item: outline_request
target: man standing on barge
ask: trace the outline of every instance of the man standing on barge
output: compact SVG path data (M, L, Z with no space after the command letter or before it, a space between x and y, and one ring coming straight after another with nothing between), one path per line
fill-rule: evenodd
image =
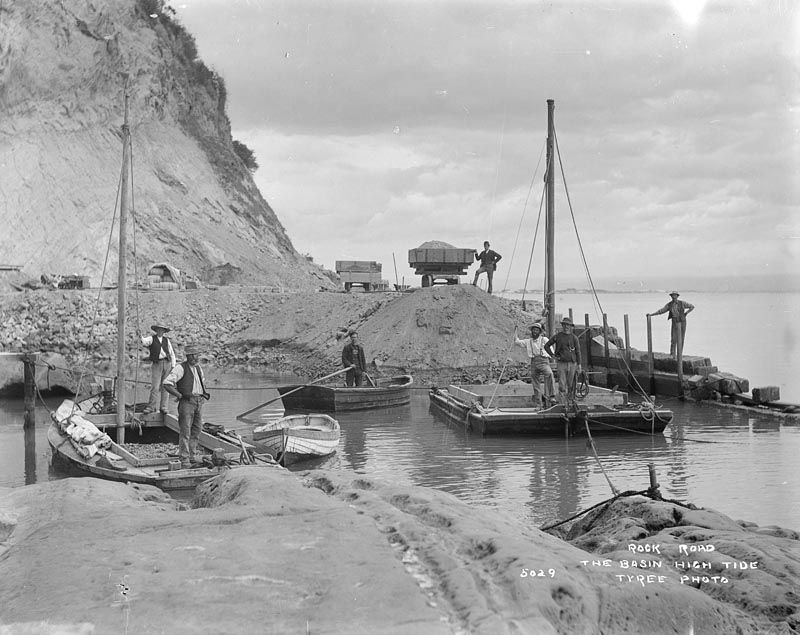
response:
M179 448L179 454L182 470L203 464L197 454L197 448L203 423L202 418L202 401L210 399L210 395L206 390L204 384L204 375L199 363L200 348L194 346L188 346L185 350L186 360L173 368L163 383L164 389L172 395L178 398Z
M154 335L142 336L141 341L142 345L149 348L149 355L147 359L151 362L151 390L148 404L144 411L146 413L154 412L159 409L161 413L166 413L169 395L162 387L162 383L176 363L176 359L171 340L165 336L171 329L159 324L151 325Z
M695 307L687 301L678 300L679 294L676 290L670 293L671 301L661 308L653 313L648 313L647 317L664 313L668 313L668 320L671 320L671 334L670 355L677 359L679 352L682 357L686 328L686 317Z
M537 322L530 326L531 338L520 339L515 335L515 344L526 349L530 360L531 384L532 382L534 404L536 408L549 407L554 403L554 376L550 364L550 358L544 348L546 340L543 334L543 326ZM544 383L544 392L540 383L543 379ZM544 396L544 405L542 399Z
M550 338L544 346L545 351L556 358L558 374L558 383L559 399L562 405L566 406L575 402L577 373L581 371L581 353L579 341L573 332L573 323L570 317L564 317L561 321L562 331ZM551 349L555 345L555 352Z

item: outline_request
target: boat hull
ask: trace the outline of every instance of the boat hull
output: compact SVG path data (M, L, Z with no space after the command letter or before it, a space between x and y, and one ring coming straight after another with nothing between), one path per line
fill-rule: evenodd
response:
M340 428L338 422L330 416L322 414L308 414L304 415L291 415L253 430L253 441L262 449L270 453L276 460L285 465L301 461L330 455L336 451L340 438Z
M651 409L627 404L607 405L600 403L579 403L574 407L566 408L560 405L540 410L529 407L485 407L476 401L471 403L455 396L447 390L435 388L429 392L431 406L449 419L480 435L515 435L564 436L587 435L587 423L590 434L623 434L627 433L660 434L672 420L672 412L665 409Z
M409 404L413 379L409 374L388 379L379 379L376 387L365 386L352 388L337 386L313 385L294 385L279 387L278 391L281 395L285 410L298 410L339 412L386 408Z

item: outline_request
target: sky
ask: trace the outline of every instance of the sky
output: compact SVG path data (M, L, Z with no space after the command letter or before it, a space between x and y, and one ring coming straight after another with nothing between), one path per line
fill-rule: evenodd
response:
M706 277L721 285L761 276L800 289L800 74L800 4L783 0L690 1L686 0L533 1L437 0L175 0L176 17L195 36L201 59L225 79L233 137L253 150L259 165L254 181L283 224L297 250L332 270L336 260L380 261L385 279L418 286L421 280L408 265L408 250L433 240L479 251L486 239L503 258L495 275L495 288L543 288L544 220L537 226L542 198L548 99L553 99L557 154L555 270L557 287L588 287L587 269L597 287L626 289L661 288Z

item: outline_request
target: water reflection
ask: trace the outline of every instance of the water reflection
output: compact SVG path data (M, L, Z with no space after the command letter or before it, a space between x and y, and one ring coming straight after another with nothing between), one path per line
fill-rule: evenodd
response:
M416 390L409 405L383 410L336 414L343 432L338 454L314 463L292 466L296 471L319 467L352 472L397 483L416 484L445 491L473 505L499 510L534 526L565 518L612 496L612 491L585 438L479 437L431 412L426 390ZM606 474L618 491L646 489L649 485L648 463L654 463L662 495L717 509L736 518L800 529L800 472L794 468L800 449L800 427L793 421L677 401L664 404L675 411L675 419L662 436L621 435L595 437L595 448ZM46 409L36 409L36 424L25 433L23 403L0 401L0 486L17 486L64 476L61 472L48 473L50 449L45 435L49 417ZM252 426L238 422L234 416L276 396L275 385L297 381L295 377L239 375L218 377L212 399L204 409L206 419L246 434Z

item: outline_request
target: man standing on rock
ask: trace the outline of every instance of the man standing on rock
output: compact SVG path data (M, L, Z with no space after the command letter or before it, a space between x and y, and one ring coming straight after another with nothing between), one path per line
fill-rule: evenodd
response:
M210 399L210 395L206 390L204 384L204 375L199 363L200 348L194 346L188 346L185 351L186 360L173 368L163 382L164 389L172 395L178 398L179 448L179 455L182 469L203 465L201 459L197 455L197 448L202 426L202 401Z
M531 338L520 339L515 335L515 344L525 348L530 359L530 367L534 404L536 408L548 407L554 403L554 377L553 372L549 364L550 358L544 348L547 339L543 336L543 326L537 322L530 326ZM544 383L544 394L540 383L543 379ZM544 396L544 405L542 400Z
M359 387L363 384L363 376L366 371L366 365L365 356L363 348L358 341L358 336L356 332L351 332L350 337L350 342L345 345L342 352L342 363L345 368L353 366L346 374L346 385L350 387L354 386Z
M686 327L686 317L695 307L691 304L685 301L678 300L679 294L676 290L670 293L671 301L661 308L653 313L648 313L647 317L664 313L668 313L668 320L671 320L671 337L670 354L673 358L677 358L679 351L682 356Z
M473 286L477 285L479 275L486 272L488 284L488 293L492 294L492 288L493 274L496 269L496 263L500 261L502 256L496 252L490 249L490 242L484 241L484 251L479 253L475 249L475 257L476 261L480 261L481 265L474 275Z
M162 383L176 363L176 357L170 340L165 335L171 330L164 326L156 324L151 327L155 334L141 337L141 344L149 348L149 354L148 358L151 363L151 388L148 406L144 410L145 414L158 410L162 413L166 413L168 404L168 393L162 389Z
M573 334L573 321L568 317L564 317L561 322L562 331L550 338L544 346L545 351L556 358L558 374L558 384L559 399L562 405L566 406L575 402L577 373L581 371L581 352L578 338ZM555 351L551 350L555 344Z

